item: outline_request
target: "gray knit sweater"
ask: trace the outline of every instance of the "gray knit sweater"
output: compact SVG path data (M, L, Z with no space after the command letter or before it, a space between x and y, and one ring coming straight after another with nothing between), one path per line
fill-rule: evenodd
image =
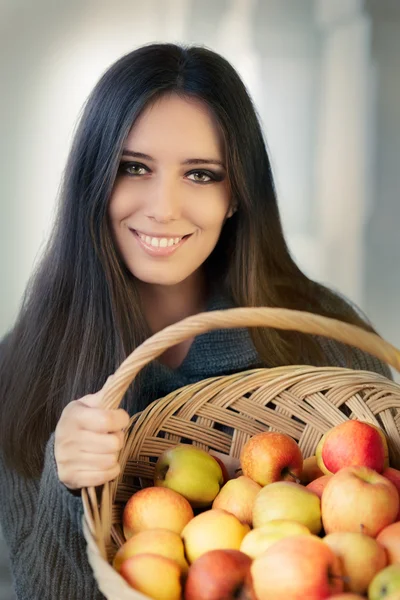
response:
M97 600L103 598L97 586L86 556L86 544L80 527L83 512L81 498L72 495L58 479L54 453L54 433L46 446L44 466L41 478L36 480L27 480L6 468L0 457L0 521L9 550L15 590L18 600ZM156 362L147 371L141 386L142 401L146 403L152 399L163 396L175 389L211 376L226 374L260 366L260 361L246 329L218 330L196 337L180 369L172 370ZM355 349L352 353L353 368L374 371L391 378L389 369L377 360ZM344 347L333 341L321 339L327 362L333 366L345 366ZM228 308L228 303L216 299L208 309Z

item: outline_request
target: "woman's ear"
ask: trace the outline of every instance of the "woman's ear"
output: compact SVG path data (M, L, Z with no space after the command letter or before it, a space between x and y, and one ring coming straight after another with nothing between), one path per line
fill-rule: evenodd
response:
M237 210L237 205L236 203L232 203L227 213L226 218L229 218L233 216L233 215Z

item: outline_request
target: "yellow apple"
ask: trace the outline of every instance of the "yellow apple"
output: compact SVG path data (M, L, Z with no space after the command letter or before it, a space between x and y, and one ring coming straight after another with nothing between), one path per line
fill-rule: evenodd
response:
M346 467L334 474L328 482L323 492L321 501L323 525L326 533L331 533L339 531L362 532L375 538L379 532L394 521L398 511L399 499L397 491L393 484L387 479L373 470L366 467Z
M250 530L243 539L240 548L240 550L252 558L255 558L264 552L267 548L280 539L295 535L312 535L306 526L294 521L284 520L282 519L268 522L265 526Z
M165 528L180 534L184 527L194 516L192 508L188 501L179 494L167 488L148 487L136 492L128 501L124 508L123 515L123 527L125 538L128 539L138 532L146 529Z
M138 554L154 554L161 555L176 561L181 568L182 572L188 571L188 564L184 556L184 547L182 539L178 533L165 529L147 529L135 534L118 549L113 561L113 567L118 571L125 560Z
M271 546L261 555L253 560L251 571L253 586L256 598L260 600L268 599L279 600L323 600L343 590L342 574L339 559L327 545L323 543L321 539L314 535L299 535L281 539Z
M201 513L196 516L186 525L181 534L184 541L186 556L189 562L192 563L200 556L211 550L222 549L228 549L239 550L243 538L250 529L248 525L242 523L233 515L221 509L212 509Z
M388 467L382 472L382 475L388 479L393 483L397 490L399 494L399 499L400 497L400 470L394 468ZM399 509L398 513L396 517L396 521L400 521L400 503L399 505Z
M252 560L247 555L237 550L218 549L207 552L194 561L190 568L184 590L184 596L185 600L226 600L236 598L247 598L246 592L250 583L249 576L249 572Z
M243 447L240 456L240 462L242 469L244 475L252 479L262 486L281 480L295 481L301 475L303 464L303 459L301 451L295 440L291 437L285 434L277 432L262 432L250 438Z
M348 420L328 430L317 445L316 454L318 466L326 474L333 474L346 467L353 466L362 466L370 468L380 473L388 463L388 447L386 437L383 431L372 424L356 420Z
M304 459L302 471L300 477L300 481L304 486L310 483L314 480L324 475L324 474L319 467L317 461L317 457L314 455Z
M158 459L155 467L154 478L154 485L158 487L165 487L176 491L188 500L193 507L200 508L210 506L224 483L224 475L218 461L206 451L191 445L180 444L163 452Z
M122 563L120 571L121 574L131 587L154 600L180 600L182 595L182 591L181 570L178 564L172 559L157 555L149 554L139 554L129 558Z
M304 525L314 534L319 533L322 527L321 518L320 500L318 496L303 486L294 482L284 481L279 481L263 487L256 497L253 508L253 527L257 528L267 524L270 520L283 519L295 521Z
M400 565L390 565L379 572L372 581L368 589L368 600L386 600L392 597L396 593L400 592Z
M220 508L235 515L242 523L252 524L252 511L255 498L262 487L248 477L244 476L239 476L238 478L229 480L221 489L219 493L213 501L212 508Z
M385 549L387 553L388 557L388 564L400 564L400 521L396 521L395 523L389 525L382 530L378 535L376 539Z
M337 532L326 535L323 540L340 559L345 580L344 587L345 590L361 594L365 594L373 577L387 565L387 558L385 550L376 540L365 534L352 532Z

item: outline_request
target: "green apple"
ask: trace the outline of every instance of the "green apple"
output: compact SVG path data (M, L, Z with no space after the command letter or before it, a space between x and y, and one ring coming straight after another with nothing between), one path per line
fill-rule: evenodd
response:
M394 564L385 568L378 573L371 582L368 589L368 600L382 600L390 598L390 596L396 592L400 591L400 565Z
M314 534L318 534L322 528L321 517L320 498L314 493L310 491L305 487L297 483L286 481L278 481L265 486L261 490L256 496L253 507L253 527L257 528L267 524L270 521L278 519L285 519L298 522L304 525Z
M211 505L224 483L224 477L220 464L208 453L194 446L182 444L173 447L163 452L156 463L154 475L154 485L158 487L165 487L176 491L189 501L193 508L203 508Z

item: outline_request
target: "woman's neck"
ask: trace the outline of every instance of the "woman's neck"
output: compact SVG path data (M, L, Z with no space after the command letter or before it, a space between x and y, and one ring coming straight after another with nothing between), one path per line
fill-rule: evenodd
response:
M145 317L152 334L191 315L196 314L205 310L207 301L207 288L204 273L199 270L183 281L178 284L170 286L156 285L139 282L139 291L144 312Z

